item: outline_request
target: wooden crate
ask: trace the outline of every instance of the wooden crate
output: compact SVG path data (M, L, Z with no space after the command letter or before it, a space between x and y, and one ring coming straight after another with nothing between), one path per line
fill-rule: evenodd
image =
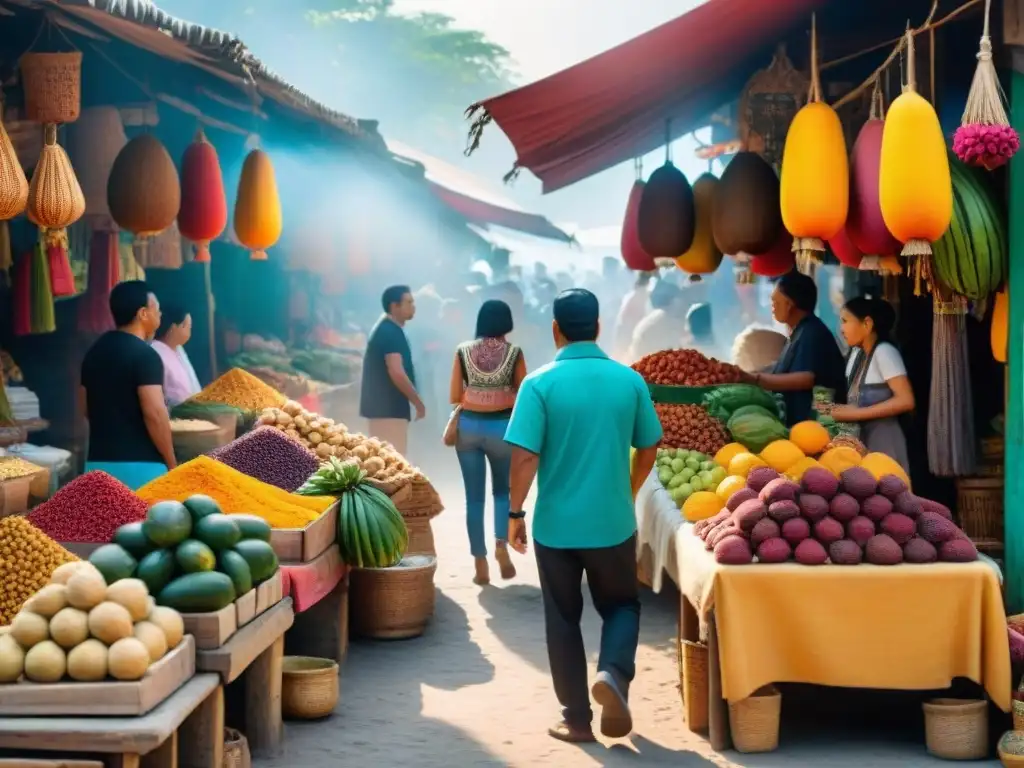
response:
M281 601L283 597L283 590L282 577L279 570L271 578L256 587L256 615L261 614Z
M240 628L247 624L256 617L257 591L255 588L235 600L237 626Z
M301 563L311 561L321 554L335 542L337 533L338 505L336 502L324 512L321 516L304 528L298 529L272 529L270 542L280 561Z
M67 682L44 684L25 682L0 686L0 716L32 716L61 717L95 715L100 711L105 716L138 716L146 714L160 704L191 678L195 672L195 641L187 634L179 645L149 669L141 680L132 682L108 681L93 683Z
M194 636L196 648L202 650L208 650L221 647L238 629L236 604L234 602L219 611L200 613L181 613L186 632Z
M24 477L0 482L0 517L24 514L28 509L33 476Z

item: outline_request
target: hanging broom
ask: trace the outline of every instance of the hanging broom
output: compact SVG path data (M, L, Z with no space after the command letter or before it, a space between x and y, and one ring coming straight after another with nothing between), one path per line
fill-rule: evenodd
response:
M973 474L976 465L975 434L965 320L966 300L949 292L944 286L936 283L933 287L932 373L927 427L929 468L934 475L944 477L957 477Z
M953 149L958 158L966 164L983 167L990 171L1003 165L1016 153L1020 145L1018 133L1010 126L1004 102L1004 96L993 60L993 52L990 32L991 0L986 0L983 32L977 57L978 63L967 99L961 125L954 134Z

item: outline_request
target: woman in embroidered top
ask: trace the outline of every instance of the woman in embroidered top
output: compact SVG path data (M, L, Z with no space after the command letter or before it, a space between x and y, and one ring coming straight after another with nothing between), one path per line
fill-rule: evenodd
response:
M198 393L201 387L193 367L184 348L191 336L192 323L190 314L181 305L167 305L163 306L161 324L152 343L153 349L159 354L164 366L164 396L168 406L172 408Z
M459 344L454 357L450 389L450 402L459 410L452 425L458 430L455 445L464 481L467 506L467 525L471 553L475 559L475 583L482 585L489 582L484 516L485 504L486 465L490 463L494 509L495 556L503 579L512 579L516 573L507 550L507 535L510 507L509 496L511 449L504 438L519 387L526 374L526 365L521 349L507 341L506 337L513 329L512 313L508 304L499 300L488 300L482 304L477 317L475 340Z

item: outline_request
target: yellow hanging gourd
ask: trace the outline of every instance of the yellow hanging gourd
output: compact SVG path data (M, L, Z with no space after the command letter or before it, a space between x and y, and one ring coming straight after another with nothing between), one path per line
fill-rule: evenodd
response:
M29 184L25 174L12 143L2 123L2 113L0 113L0 221L11 219L19 215L24 211L27 204L29 189Z
M56 124L46 124L44 144L30 182L27 204L27 216L32 223L47 230L62 230L76 222L85 212L85 199L67 153L56 141Z
M282 212L273 167L268 155L260 149L253 149L245 159L238 186L234 216L234 229L240 243L251 250L251 260L263 260L267 258L266 250L276 244L282 232Z
M879 172L879 201L883 219L890 232L903 244L902 256L931 255L931 243L940 239L949 227L953 211L953 192L945 138L937 115L931 104L916 92L914 33L908 29L907 40L908 81L901 94L890 104L883 131Z
M782 219L786 229L794 238L793 249L802 267L809 259L820 260L825 250L825 242L835 236L845 224L849 205L849 168L846 144L841 122L834 109L822 101L818 61L816 26L812 18L812 40L811 47L812 81L809 101L795 116L788 130L784 149L780 183L780 199Z
M1005 288L995 294L995 302L993 310L990 340L993 357L997 362L1006 363L1007 359L1007 347L1009 300L1007 289Z
M695 211L695 228L693 240L689 249L675 259L677 267L691 275L693 280L699 280L699 275L713 273L719 266L723 257L714 240L712 225L713 221L714 203L719 181L714 175L707 173L698 178L692 187Z

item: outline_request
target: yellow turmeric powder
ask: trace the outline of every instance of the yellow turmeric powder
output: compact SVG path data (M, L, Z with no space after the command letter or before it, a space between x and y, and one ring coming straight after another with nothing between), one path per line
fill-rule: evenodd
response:
M266 408L283 406L287 400L285 396L245 370L234 367L191 398L189 402L225 404L246 411L260 411Z
M332 497L300 496L259 481L207 456L199 456L145 485L136 494L149 504L167 500L183 501L193 494L205 494L214 499L226 514L246 513L261 517L273 528L303 528L315 520L336 500Z

